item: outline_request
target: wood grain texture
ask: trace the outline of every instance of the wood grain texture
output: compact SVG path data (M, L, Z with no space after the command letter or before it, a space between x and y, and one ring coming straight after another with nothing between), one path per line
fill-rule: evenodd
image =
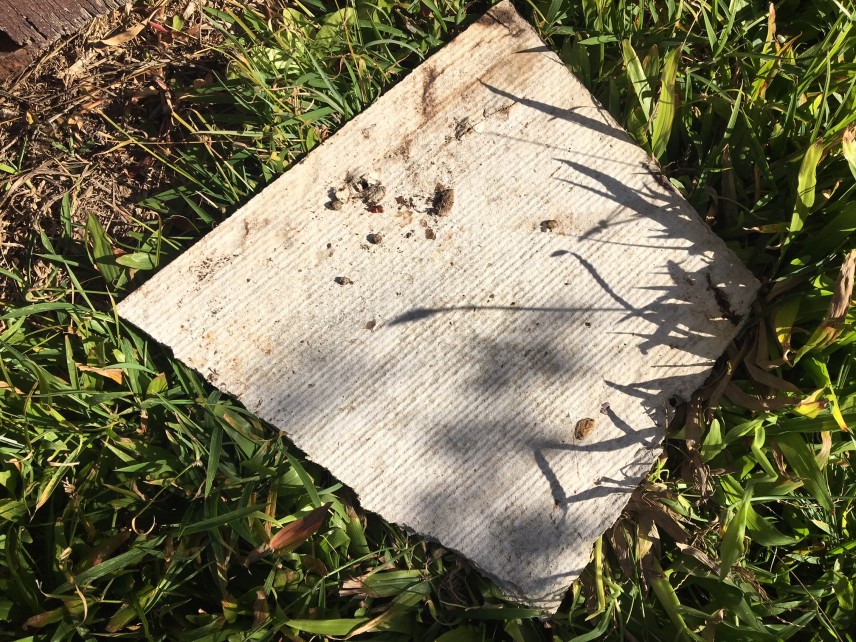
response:
M115 9L121 5L120 0L27 0L23 2L14 0L0 0L0 77L8 77L19 72L31 62L34 56L62 36L74 33L85 26L96 17Z

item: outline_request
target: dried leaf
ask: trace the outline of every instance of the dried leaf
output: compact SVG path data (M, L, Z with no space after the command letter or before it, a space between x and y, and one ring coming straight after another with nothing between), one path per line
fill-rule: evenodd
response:
M761 323L756 326L758 338L758 348L755 357L755 364L765 371L771 371L784 365L786 362L776 350L774 345L771 344L768 339L768 329L766 324Z
M748 353L749 349L749 342L744 341L738 350L732 344L727 351L727 357L723 374L716 379L714 384L710 389L707 401L707 407L717 407L727 387L730 383L738 367L743 361Z
M613 551L624 574L628 578L633 577L633 565L629 548L629 535L624 527L621 519L612 528L607 531L608 540Z
M777 397L763 399L751 396L738 387L735 383L731 382L726 386L724 394L732 402L740 406L750 410L762 412L768 412L777 410L793 405L797 402L793 398Z
M712 559L705 553L696 547L683 543L677 543L677 546L680 552L691 557L714 572L718 575L720 572L720 565Z
M17 395L21 396L25 394L23 391L18 388L11 385L4 381L0 381L0 391L4 390L8 390L13 392Z
M75 571L79 572L98 565L112 557L114 552L129 539L131 532L128 528L123 528L116 534L109 537L93 548L89 552L80 563L75 566Z
M39 629L45 626L59 622L66 616L66 611L65 607L60 607L34 615L27 619L22 626L23 630L34 629Z
M245 567L273 552L290 549L305 541L321 527L333 502L329 502L304 516L287 524L274 535L269 542L261 545L252 551L247 557L244 563Z
M269 618L270 611L267 597L263 589L258 589L256 599L253 605L253 628L259 627L266 622Z
M654 493L641 491L633 494L626 508L636 513L640 516L653 520L657 527L663 529L675 542L686 542L690 537L681 524L686 521L683 517L660 500L668 498L668 493Z
M844 325L851 304L854 285L854 272L856 272L856 250L851 250L842 264L827 314L821 323L806 343L798 352L794 360L796 362L809 351L824 349L833 343L839 335Z
M697 391L692 396L691 401L687 404L686 415L686 420L684 424L684 431L687 448L691 453L698 449L702 434L701 421L704 407L702 391Z
M777 31L776 24L776 14L774 2L769 2L768 20L767 23L767 34L763 50L765 54L769 51L771 46L775 46L777 44L776 35Z
M191 17L197 9L197 4L195 0L191 0L185 9L182 14L182 19L187 20L191 18Z
M636 557L641 567L643 583L646 591L650 582L650 578L655 575L654 569L657 563L656 561L660 554L659 549L660 540L656 525L650 515L641 514L638 521Z
M80 372L90 372L110 379L116 383L121 385L123 381L123 371L115 368L102 368L89 366L81 364L75 364Z
M706 462L707 456L704 451L710 449L703 446L701 450L697 450L691 453L684 461L681 466L681 477L698 493L701 498L706 498L711 494L712 490L710 483L710 468Z
M147 20L133 26L129 29L114 36L109 38L100 40L99 43L106 46L116 47L127 43L134 39L145 27L148 22Z
M749 355L744 360L744 364L751 379L756 383L777 390L800 394L801 390L793 384L765 370L757 364L760 361L768 361L762 354L762 348L766 348L766 332L763 337L758 333L755 338L755 343ZM764 346L761 342L762 337L764 340Z
M773 224L762 225L751 227L744 227L743 229L747 231L751 231L766 234L781 234L787 230L787 224L783 223L771 223ZM729 164L729 171L733 171L733 169Z
M90 49L78 57L73 64L69 66L61 76L67 88L79 78L86 75L88 68L99 55L98 50Z
M767 301L773 301L783 294L797 287L806 280L804 277L791 277L789 278L785 278L772 282L772 286L764 298Z
M792 409L800 414L812 418L816 417L820 412L828 407L829 403L827 399L823 395L825 388L819 388L805 398Z
M821 439L821 448L816 457L819 466L821 470L826 467L831 452L832 444L832 439L829 431L821 431L820 435Z

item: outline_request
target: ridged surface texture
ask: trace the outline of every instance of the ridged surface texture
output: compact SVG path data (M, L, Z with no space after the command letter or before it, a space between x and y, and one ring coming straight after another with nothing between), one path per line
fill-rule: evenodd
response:
M119 312L252 411L286 432L299 448L358 493L363 507L463 554L517 601L553 611L590 558L593 541L612 525L660 452L669 398L689 398L733 337L759 286L750 274L528 25L506 1L487 14L120 304Z

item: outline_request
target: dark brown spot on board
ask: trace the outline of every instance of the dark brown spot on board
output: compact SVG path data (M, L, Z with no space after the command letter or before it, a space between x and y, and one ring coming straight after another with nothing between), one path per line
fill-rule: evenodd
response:
M367 235L366 239L370 244L378 245L382 243L383 238L381 234L377 233L371 233Z
M368 321L365 325L365 329L372 331L374 330L376 326L376 321L374 320L370 320L372 321Z
M491 9L474 24L487 27L493 24L499 24L506 28L513 37L517 37L525 32L526 27L520 24L520 20L512 6L500 4Z
M454 205L455 197L454 189L448 188L438 183L435 189L435 193L433 199L433 209L435 214L439 216L447 216L451 211Z
M657 162L652 159L642 162L642 165L659 186L670 193L674 193L676 192L675 188L664 173Z
M394 149L394 154L406 160L410 159L410 152L413 141L413 137L409 135L404 137L397 147Z
M218 258L206 257L195 267L195 275L198 281L202 281L208 278L213 273L217 271L222 266L227 264L231 261L231 257L220 257Z
M558 229L560 226L559 221L551 219L549 220L541 221L540 228L542 232L551 232Z
M713 294L718 307L723 317L736 326L742 321L742 316L738 314L734 311L728 298L724 291L719 287L713 283L710 273L706 273L706 277L708 288Z
M456 122L455 130L454 135L456 140L460 141L463 137L470 133L475 129L469 118L465 116L464 118Z
M592 433L595 427L595 420L591 418L585 418L578 421L575 428L574 435L575 439L582 440Z
M423 117L426 121L432 119L437 111L436 98L434 95L434 83L440 74L434 65L429 62L425 68L422 83L422 98L421 102Z
M368 208L379 204L381 200L385 197L386 191L384 186L380 184L376 184L372 185L368 185L363 188L360 197Z
M425 229L425 238L428 240L435 240L436 236L433 230L429 227Z
M334 277L334 282L340 285L348 285L353 284L353 281L349 278L345 276Z
M501 107L493 108L485 108L482 115L486 118L498 118L501 120L508 120L511 108L513 107L515 103L511 102Z

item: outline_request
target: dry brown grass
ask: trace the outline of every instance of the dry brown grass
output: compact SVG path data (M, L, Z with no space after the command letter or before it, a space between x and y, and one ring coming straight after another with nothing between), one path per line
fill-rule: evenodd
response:
M174 118L178 100L171 89L205 81L225 64L212 48L220 35L205 23L198 0L170 0L154 6L141 4L97 18L86 30L58 42L35 61L26 71L0 88L0 162L9 167L0 177L0 267L11 271L24 269L32 276L31 286L37 286L48 270L38 258L31 257L32 242L43 232L53 241L61 237L70 218L72 238L78 242L88 215L95 215L112 237L120 239L136 228L138 222L152 216L137 204L140 199L164 186L171 178L138 147L126 145L128 135L158 148L168 156L175 129ZM0 300L8 301L27 295L19 283L0 274ZM100 42L123 33L144 22L142 30L128 42L115 47ZM175 19L183 23L179 32L173 28ZM121 128L127 135L117 136Z

